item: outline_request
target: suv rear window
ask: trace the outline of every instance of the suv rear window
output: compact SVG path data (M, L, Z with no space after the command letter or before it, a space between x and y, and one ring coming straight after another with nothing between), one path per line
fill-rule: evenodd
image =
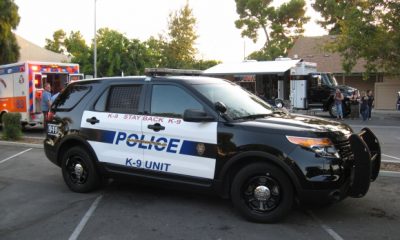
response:
M121 113L137 113L138 109L142 85L125 85L123 86L115 86L110 89L109 97L108 99L106 111L110 112Z
M80 100L89 92L91 88L90 86L82 85L73 85L68 87L64 90L64 91L56 100L53 104L52 108L54 109L61 110L69 110L75 107Z

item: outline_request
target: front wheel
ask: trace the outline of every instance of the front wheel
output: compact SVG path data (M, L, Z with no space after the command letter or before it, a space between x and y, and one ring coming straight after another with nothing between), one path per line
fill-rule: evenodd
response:
M286 216L290 211L293 205L294 193L293 187L289 179L284 172L275 166L267 163L255 163L245 167L237 173L232 182L231 194L231 198L234 205L244 217L251 221L268 223L277 222Z
M100 179L95 167L94 163L91 158L89 153L84 148L80 147L72 147L63 153L62 158L62 163L61 167L64 180L67 185L72 191L82 193L89 192L94 190L98 187L100 183Z

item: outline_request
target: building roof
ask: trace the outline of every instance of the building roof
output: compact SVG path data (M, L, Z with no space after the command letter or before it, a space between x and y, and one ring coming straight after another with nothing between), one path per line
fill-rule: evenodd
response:
M342 67L342 58L339 53L332 53L324 50L324 45L335 40L337 36L330 36L326 36L310 37L299 37L295 42L293 47L289 50L288 57L293 58L298 58L308 62L313 62L317 63L318 71L324 72L341 73L345 72ZM364 66L366 62L363 60L359 60L352 70L352 73L361 73L365 72Z
M62 54L56 53L41 47L15 34L18 44L20 47L20 57L18 61L18 62L31 61L57 62L70 62L70 57L67 56Z
M282 74L291 68L296 66L296 64L302 60L299 59L297 60L293 60L271 61L249 61L234 63L222 63L203 71L203 75L236 75L259 74Z

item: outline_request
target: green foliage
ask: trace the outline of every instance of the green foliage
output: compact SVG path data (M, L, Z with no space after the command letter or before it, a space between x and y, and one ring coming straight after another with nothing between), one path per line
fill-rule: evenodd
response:
M363 0L353 1L347 0L346 10L344 12L344 18L339 23L341 33L335 42L328 47L333 51L339 52L344 57L343 66L348 73L354 67L358 59L366 59L366 78L371 72L383 71L394 74L400 74L400 2L397 0L377 0L371 1Z
M126 36L114 30L106 28L98 29L97 44L97 50L98 76L111 76L120 75L124 71L123 66L124 62L126 62L128 54L129 40Z
M213 60L195 60L193 64L190 68L192 69L205 70L214 66L221 63L221 61Z
M304 30L303 25L310 19L305 16L305 0L292 0L276 8L270 5L273 0L235 0L236 2L237 12L240 18L234 22L237 28L242 29L242 36L249 38L256 42L258 38L258 32L260 29L264 32L266 39L263 49L260 50L251 54L249 58L258 59L273 59L279 56L286 56L289 48L293 45L294 39L303 34Z
M71 62L78 63L80 66L80 71L87 74L93 73L93 59L92 50L87 46L86 42L80 32L80 31L75 32L71 31L69 35L65 37L64 42L64 46L69 56L71 56Z
M166 44L165 43L164 53L166 56L166 60L165 66L171 68L189 68L194 64L195 55L197 51L194 44L198 37L195 31L196 19L193 15L192 10L186 2L186 5L181 9L170 14L168 24L168 40Z
M20 19L18 12L18 7L13 0L0 0L0 64L6 64L16 62L18 61L20 55L19 52L19 47L15 36L11 29L15 30L19 23Z
M334 0L315 0L315 3L312 4L312 6L315 10L321 14L323 20L318 20L317 23L321 25L325 29L329 31L329 35L335 35L340 34L341 30L340 29L340 22L344 20L345 15L345 11L349 2L348 0L340 0L342 1Z
M22 135L21 126L21 114L19 113L7 113L2 115L3 133L3 139L8 140L16 140L20 139Z
M166 55L164 53L165 47L166 49L166 44L167 44L165 40L162 36L157 37L159 38L151 37L146 41L144 43L146 51L147 61L146 67L161 67L166 65L167 59Z
M46 43L45 48L51 51L58 53L64 53L65 51L65 47L64 42L66 37L66 33L61 29L56 31L53 34L53 40L45 38Z

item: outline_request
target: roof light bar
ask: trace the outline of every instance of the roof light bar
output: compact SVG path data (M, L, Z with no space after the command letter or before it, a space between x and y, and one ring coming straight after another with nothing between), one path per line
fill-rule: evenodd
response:
M203 71L199 70L187 69L179 69L161 68L145 68L145 75L148 76L162 76L173 75L178 76L176 75L185 76L197 76L201 75Z

